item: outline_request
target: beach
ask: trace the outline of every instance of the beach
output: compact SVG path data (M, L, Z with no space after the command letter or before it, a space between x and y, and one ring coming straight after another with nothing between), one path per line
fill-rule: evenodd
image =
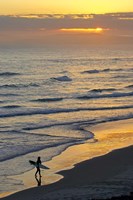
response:
M127 195L132 192L133 180L133 161L132 157L133 149L133 134L132 119L129 120L123 120L115 122L106 123L97 125L92 127L91 131L95 132L95 140L99 141L101 149L98 151L97 147L90 148L94 141L92 143L88 143L72 146L67 149L60 155L54 158L50 161L45 163L50 169L52 173L53 170L53 175L49 176L49 181L46 174L50 174L46 172L42 175L42 180L45 179L45 185L43 185L35 188L31 180L27 189L0 199L11 200L15 199L20 200L29 199L34 200L42 200L49 199L53 200L58 199L62 200L67 199L107 199L116 196ZM25 184L28 179L32 180L34 175L34 170L25 175L19 176L19 180L21 178ZM115 151L113 146L117 147ZM103 134L103 130L104 132L104 137Z
M58 0L54 1L32 0L27 1L25 0L5 0L0 2L0 122L0 199L5 200L121 200L121 196L125 200L133 200L133 94L133 14L132 10L133 6L133 0L124 2L112 0L110 2L105 0L95 1L80 0L76 1Z

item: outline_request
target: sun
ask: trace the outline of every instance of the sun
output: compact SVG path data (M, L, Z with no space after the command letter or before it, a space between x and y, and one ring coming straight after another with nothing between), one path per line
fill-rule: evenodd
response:
M106 30L108 29L104 29L100 27L96 27L98 28L63 28L59 30L66 32L72 32L70 33L74 32L87 33L97 33L97 34L101 33Z

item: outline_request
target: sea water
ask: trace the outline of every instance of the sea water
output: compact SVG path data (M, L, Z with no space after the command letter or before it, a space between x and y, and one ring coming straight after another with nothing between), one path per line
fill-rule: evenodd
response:
M36 160L37 156L41 156L42 161L48 161L54 156L58 155L68 147L72 145L88 142L89 140L94 138L94 134L86 130L85 128L99 123L119 120L124 119L129 119L133 117L133 50L124 49L116 49L100 48L96 47L92 48L88 47L84 48L79 47L55 48L42 48L8 48L0 49L0 159L1 163L0 168L0 176L1 180L0 187L1 192L5 191L16 190L23 183L8 178L8 176L20 174L29 170L33 167L28 164L29 159Z

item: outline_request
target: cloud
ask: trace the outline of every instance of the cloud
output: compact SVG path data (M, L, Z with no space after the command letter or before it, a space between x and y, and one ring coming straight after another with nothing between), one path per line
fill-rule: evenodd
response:
M47 43L62 43L73 42L77 43L78 42L83 44L86 43L106 42L126 42L131 43L133 32L133 13L112 13L108 14L73 14L69 15L57 14L36 14L20 15L16 15L0 16L0 43L18 42L25 43L29 42L36 43L34 42ZM103 33L98 36L98 34L94 34L98 27L104 30L109 30L107 31L100 31ZM62 29L67 30L79 30L72 33L66 31L62 31ZM86 30L91 30L87 32ZM86 31L80 31L84 30Z
M52 14L40 14L36 15L32 14L26 15L18 15L0 16L0 31L5 30L33 30L45 28L46 29L51 29L72 28L97 28L95 27L109 28L114 29L133 30L133 13L112 13L110 14L78 14L72 15Z

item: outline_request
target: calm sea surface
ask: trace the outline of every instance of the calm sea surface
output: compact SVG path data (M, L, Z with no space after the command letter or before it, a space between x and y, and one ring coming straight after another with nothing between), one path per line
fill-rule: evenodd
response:
M43 161L48 161L54 156L59 154L71 145L83 143L94 137L92 133L84 130L85 126L93 125L104 122L133 118L133 51L129 50L111 50L104 48L64 48L41 48L39 49L35 48L19 49L0 49L0 159L1 163L0 167L1 185L0 191L12 190L14 186L12 184L14 180L6 177L10 175L20 174L32 168L27 161L30 159L35 160L39 153ZM17 188L21 183L16 181Z

